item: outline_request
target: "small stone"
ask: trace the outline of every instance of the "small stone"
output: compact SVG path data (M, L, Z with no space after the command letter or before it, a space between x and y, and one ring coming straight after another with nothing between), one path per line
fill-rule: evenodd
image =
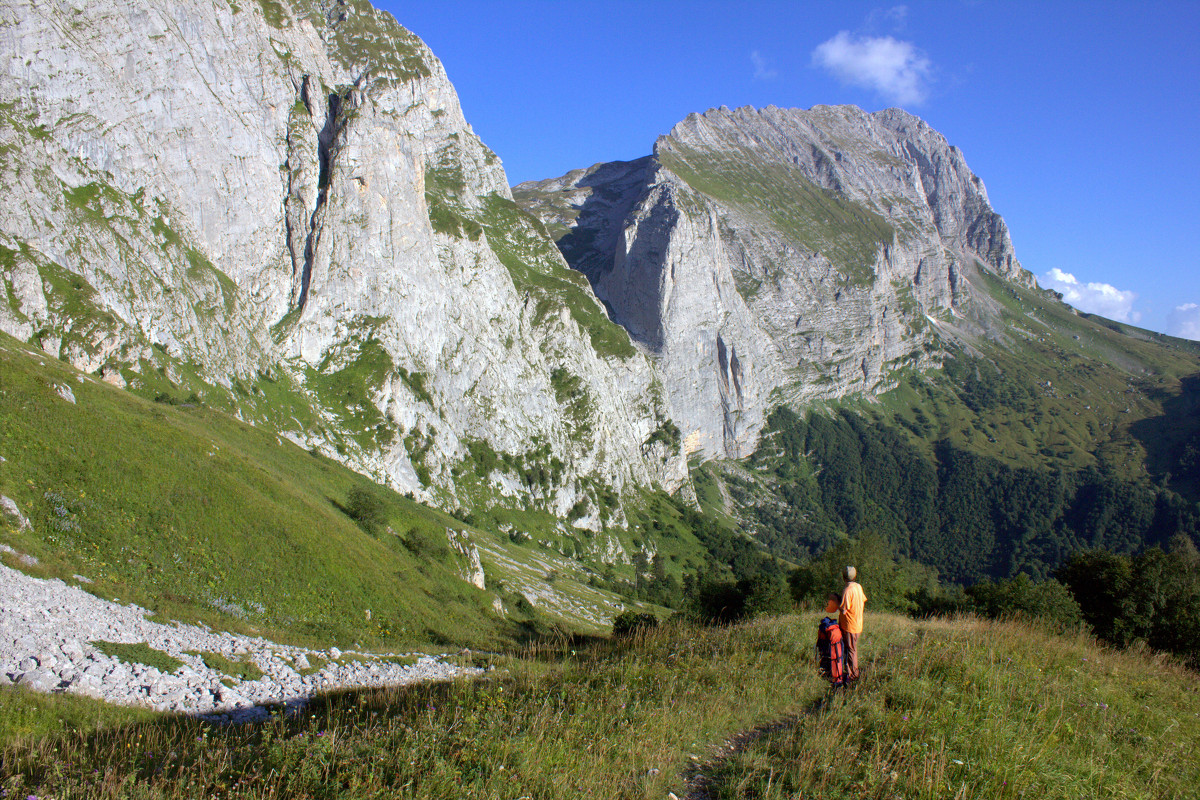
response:
M60 679L55 674L48 670L44 669L36 669L31 671L23 673L17 678L16 683L19 685L28 687L37 691L49 692L59 687Z
M11 516L17 521L17 531L22 531L32 528L31 524L27 518L22 515L14 500L4 495L0 495L0 515ZM3 552L14 553L15 551L11 547L5 546Z
M96 698L100 698L102 694L100 684L92 679L88 676L84 676L79 679L70 683L68 689L71 693Z
M60 646L60 651L64 657L74 663L81 663L85 658L81 644L77 640L69 639Z

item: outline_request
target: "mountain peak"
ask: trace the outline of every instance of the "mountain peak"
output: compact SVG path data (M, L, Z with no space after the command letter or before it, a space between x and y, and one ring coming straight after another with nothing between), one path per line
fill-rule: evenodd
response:
M895 108L872 114L852 105L818 105L809 109L720 107L689 115L656 140L651 161L633 171L626 165L601 166L542 183L559 191L553 199L528 184L519 199L537 213L555 206L560 248L571 264L585 273L615 319L656 358L666 376L675 417L704 452L735 457L753 450L767 409L781 400L794 403L881 391L892 384L891 363L928 364L941 333L929 320L945 320L955 336L988 332L986 301L978 297L968 276L982 268L1026 286L1033 282L1016 260L1006 225L990 206L981 180L968 169L961 153L921 119Z

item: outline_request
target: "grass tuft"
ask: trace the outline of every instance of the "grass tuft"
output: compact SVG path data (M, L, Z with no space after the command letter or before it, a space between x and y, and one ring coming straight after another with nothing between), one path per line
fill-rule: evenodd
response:
M264 674L260 668L247 658L236 661L219 653L208 651L201 651L197 652L189 652L190 655L199 655L206 667L223 673L240 681L254 681L260 679Z
M100 641L92 641L91 644L104 654L126 663L138 663L155 668L161 672L169 674L184 666L183 662L162 651L156 649L143 642L134 644Z

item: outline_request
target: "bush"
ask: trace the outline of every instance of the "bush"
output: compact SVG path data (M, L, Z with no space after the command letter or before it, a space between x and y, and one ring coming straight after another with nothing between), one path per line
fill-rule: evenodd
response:
M402 538L403 545L413 556L424 559L446 563L451 557L451 551L447 538L435 531L429 531L413 525Z
M690 600L689 607L686 611L687 616L697 621L710 624L728 624L741 619L745 614L745 598L735 582L729 580L707 579L700 582Z
M625 611L614 618L612 635L616 637L629 636L639 631L653 629L659 625L659 620L654 614Z
M743 615L747 617L784 614L793 610L793 603L787 586L779 576L761 574L738 582L737 587L743 598Z
M1083 620L1083 615L1079 604L1064 585L1056 580L1034 583L1023 573L1010 580L997 582L985 581L966 589L965 594L970 600L974 611L990 618L1015 617L1041 620L1051 623L1061 630L1077 627Z
M386 525L387 521L385 504L373 491L357 484L351 488L347 496L346 513L357 522L365 530L372 533L376 533Z
M844 587L843 571L846 565L854 565L869 602L868 609L913 612L917 607L912 597L923 592L928 595L936 591L938 583L936 570L902 557L897 558L886 541L878 535L867 534L857 538L841 540L816 559L797 568L789 578L793 599L798 603L814 604L823 607L828 592L840 593Z
M1081 551L1072 556L1055 574L1064 583L1081 607L1083 618L1091 625L1097 636L1119 646L1144 640L1150 647L1178 654L1194 667L1200 667L1200 555L1191 539L1181 532L1171 540L1168 552L1155 546L1134 557L1097 550Z

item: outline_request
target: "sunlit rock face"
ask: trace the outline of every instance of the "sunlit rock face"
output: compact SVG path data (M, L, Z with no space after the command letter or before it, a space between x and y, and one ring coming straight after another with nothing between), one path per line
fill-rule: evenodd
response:
M991 208L982 182L969 170L960 152L923 121L896 108L869 114L856 107L817 107L810 109L717 109L688 117L655 143L653 155L633 162L600 164L558 178L515 186L516 199L546 222L569 264L584 273L613 316L656 361L688 450L737 458L755 449L766 412L779 403L797 404L886 389L900 366L930 366L938 332L978 327L986 315L962 313L988 301L970 285L984 272L1032 286L1033 278L1016 262L1006 224Z
M608 318L585 281L569 269L541 226L513 205L502 166L468 126L443 67L422 42L387 15L358 0L27 2L12 0L0 8L0 177L6 200L0 208L0 329L120 384L147 385L151 377L224 397L236 411L404 490L451 507L470 500L459 491L471 450L523 456L527 479L485 457L479 483L501 494L527 495L564 516L599 486L661 485L674 490L687 480L681 447L653 436L667 418L666 395L648 358Z

